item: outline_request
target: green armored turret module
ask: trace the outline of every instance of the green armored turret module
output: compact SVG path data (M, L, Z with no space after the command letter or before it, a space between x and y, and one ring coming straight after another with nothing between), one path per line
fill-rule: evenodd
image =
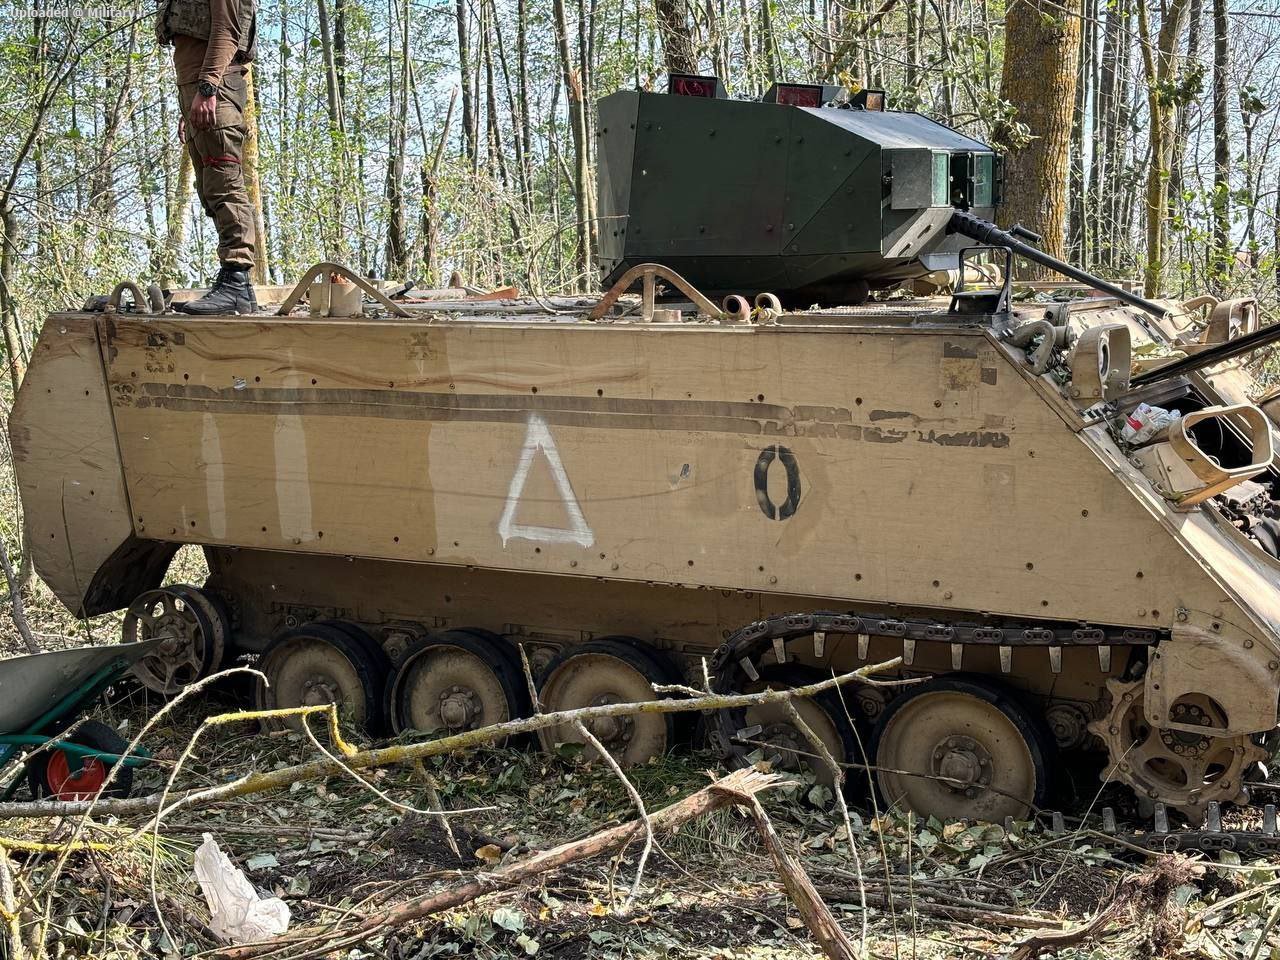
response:
M841 107L829 102L836 89L817 85L776 85L762 102L723 99L711 78L674 78L671 93L619 92L603 99L599 107L599 252L606 286L636 264L655 261L675 270L709 295L775 293L788 305L835 304L864 300L868 290L957 265L957 250L971 242L946 230L954 207L990 220L999 197L999 158L990 147L916 113L885 110L884 94L866 90Z
M1230 359L1275 340L1252 301L1153 302L1041 253L1029 231L995 226L1000 166L989 147L914 114L889 112L873 90L839 106L837 92L815 85L777 86L762 103L725 99L714 79L681 77L670 94L617 93L601 103L599 237L608 290L601 296L465 302L462 289L393 300L361 280L334 288L335 264L317 264L269 316L190 317L141 304L48 316L9 422L27 541L35 568L67 608L84 617L122 609L125 638L162 640L135 672L150 689L171 695L232 656L256 655L264 708L333 701L370 735L462 732L531 712L519 651L527 653L546 711L651 700L655 684L704 685L726 694L808 682L876 662L916 684L849 687L798 704L805 726L831 755L871 769L886 803L940 817L1019 818L1055 800L1054 776L1076 764L1196 820L1224 802L1246 802L1255 764L1273 751L1280 683L1280 472L1273 415L1280 402ZM806 732L778 704L716 714L703 725L725 761L803 767L816 752ZM668 714L596 715L590 732L623 763L640 763L677 746L687 731ZM986 256L983 287L853 306L870 291ZM1101 296L1021 303L1010 296L1014 256L1050 266ZM211 574L202 585L163 586L168 563L184 543L202 547ZM543 746L585 738L567 725L540 731ZM645 277L638 302L622 285ZM672 296L655 305L657 276Z

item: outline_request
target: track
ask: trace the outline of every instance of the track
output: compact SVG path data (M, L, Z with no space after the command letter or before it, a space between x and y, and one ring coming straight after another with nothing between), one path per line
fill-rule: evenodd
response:
M1277 827L1277 808L1274 803L1263 806L1263 823L1260 830L1224 829L1219 805L1213 801L1210 805L1202 829L1170 830L1167 811L1163 804L1157 804L1152 829L1143 831L1125 829L1130 825L1118 823L1113 808L1103 807L1096 827L1088 828L1089 817L1081 825L1094 834L1123 847L1136 848L1155 853L1201 852L1215 855L1222 851L1232 851L1247 857L1263 857L1280 852L1280 831ZM1067 832L1063 815L1057 811L1040 815L1049 819L1051 833L1062 834Z
M1111 672L1111 649L1116 646L1149 648L1168 636L1165 631L1090 624L945 621L863 615L856 613L796 613L754 622L738 630L717 649L712 661L715 693L739 692L775 666L795 663L798 652L821 663L833 637L856 637L858 660L867 661L871 637L891 638L901 643L903 665L913 664L918 642L950 644L952 671L962 672L965 650L977 645L998 647L1001 672L1010 673L1013 646L1044 648L1053 674L1061 671L1063 647L1086 646L1098 649L1099 668L1104 676ZM1114 700L1103 719L1089 725L1109 748L1109 777L1128 785L1143 801L1156 803L1159 814L1153 831L1133 835L1144 838L1139 845L1175 849L1234 849L1256 842L1221 828L1220 803L1248 801L1243 776L1252 762L1264 759L1266 751L1251 737L1185 736L1143 724L1140 710L1127 706L1142 686L1136 679L1117 687L1115 678L1108 688ZM888 773L938 781L974 800L981 793L1000 792L987 771L1000 768L1000 759L990 754L958 727L936 745L932 770L923 765ZM760 745L761 728L739 711L720 711L710 734L711 745L727 761L741 766ZM1023 722L1025 739L1049 757L1057 754L1052 739L1036 728ZM1165 808L1183 813L1191 823L1207 822L1204 830L1169 832ZM855 766L868 765L884 774L874 741L869 752L844 757ZM1255 841L1270 850L1274 845L1274 810ZM1042 792L1018 794L1032 810L1041 804L1043 783L1036 785ZM1134 726L1116 737L1117 716L1137 718L1125 721ZM1013 703L991 698L993 706L1016 715ZM999 676L973 678L998 689ZM1049 759L1034 766L1037 776L1051 768ZM984 812L975 804L974 815Z

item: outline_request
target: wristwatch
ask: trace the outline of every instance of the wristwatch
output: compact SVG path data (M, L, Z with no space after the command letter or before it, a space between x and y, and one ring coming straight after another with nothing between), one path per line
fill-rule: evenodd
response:
M217 87L212 83L206 80L202 80L198 84L197 88L199 93L206 98L215 96L217 92Z

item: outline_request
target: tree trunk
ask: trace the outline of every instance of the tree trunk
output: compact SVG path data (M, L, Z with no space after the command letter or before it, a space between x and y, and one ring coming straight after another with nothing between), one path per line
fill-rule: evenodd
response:
M1115 268L1115 236L1118 228L1114 215L1113 173L1119 161L1118 106L1118 60L1122 46L1120 41L1123 0L1106 8L1099 78L1095 93L1094 118L1094 140L1095 150L1090 175L1090 192L1094 199L1094 211L1099 220L1095 251L1097 266L1106 272Z
M439 170L447 143L458 92L456 86L452 91L445 119L430 166L424 162L421 174L422 184L422 220L421 231L423 238L426 279L428 284L434 284L437 272L439 216L436 206L436 195Z
M764 63L764 75L763 80L771 84L778 81L778 61L777 42L773 32L771 5L772 0L760 0L760 53Z
M462 104L462 119L464 157L474 164L477 158L476 145L476 126L472 98L468 33L468 14L465 0L456 0L456 19L458 43L458 59Z
M344 131L344 123L341 94L338 79L334 47L331 35L327 8L325 0L317 0L319 26L325 69L328 111L331 130L338 132Z
M6 197L0 200L3 205L0 209L0 297L0 328L2 328L7 364L12 390L11 396L15 396L25 371L20 344L20 334L16 303L12 296L13 270L16 250L20 249L17 215L12 200Z
M243 172L249 197L254 213L255 259L253 281L263 285L269 282L269 267L268 244L264 211L265 204L260 173L259 132L257 104L256 73L251 66L246 75L246 101L244 117L247 130L243 153Z
M668 74L675 73L698 74L698 63L689 26L686 0L654 0L656 17L662 42L665 66Z
M1280 286L1280 190L1277 190L1274 208L1273 225L1273 255L1275 263L1275 281L1277 286Z
M1165 238L1170 164L1175 126L1175 103L1171 88L1179 66L1179 42L1187 20L1189 0L1172 0L1166 11L1156 43L1153 47L1147 4L1139 0L1136 5L1150 120L1151 156L1146 180L1147 254L1144 272L1144 292L1147 297L1159 296L1164 284Z
M1025 125L1029 143L1006 154L1004 216L1010 223L1019 223L1044 237L1042 248L1051 255L1063 259L1067 206L1068 164L1080 39L1081 0L1066 0L1062 5L1045 0L1018 0L1007 10L1005 54L1000 96L1012 105L1015 122ZM1004 123L995 131L995 139L1007 147L1016 146L1022 138L1014 128ZM1037 277L1048 273L1039 268L1030 271Z
M746 78L747 94L754 96L759 92L756 58L752 35L752 19L748 7L748 0L739 0L739 10L741 25L741 40L743 51L743 70Z
M407 147L407 116L409 96L409 12L407 3L401 14L401 45L398 78L389 77L391 100L390 107L393 119L389 130L385 196L388 209L388 223L386 239L384 278L399 279L405 274L408 258L408 246L403 189L404 175L404 158ZM389 57L389 66L395 61Z
M516 36L518 77L519 121L521 131L523 178L527 190L531 192L531 155L533 148L532 127L529 101L528 78L527 0L517 0L517 32ZM526 202L532 205L531 195Z
M531 203L529 144L527 137L527 116L522 116L525 89L524 64L520 65L519 94L513 89L506 43L502 32L500 19L495 8L493 26L499 68L502 76L507 108L511 123L515 168L515 181L519 195L519 211L526 217L532 214ZM523 32L523 27L518 27L518 31Z
M1215 285L1221 288L1226 286L1231 267L1230 206L1230 170L1231 166L1229 116L1229 86L1230 80L1229 27L1226 0L1213 0L1214 47L1213 92L1214 187L1213 196L1213 251L1210 263Z
M333 49L333 61L338 101L344 104L346 100L348 0L334 0Z
M590 206L588 195L589 173L587 162L583 96L580 81L570 52L564 0L553 0L553 12L555 19L557 39L574 149L574 184L577 248L576 260L577 274L574 287L589 281L592 269L589 226Z
M90 188L90 212L101 228L111 223L116 213L115 180L116 145L124 113L124 107L132 86L134 52L136 47L137 33L136 24L130 29L123 72L109 74L104 80L108 89L118 83L114 97L109 101L100 135L96 162Z
M1183 198L1185 187L1184 161L1187 145L1191 138L1191 118L1193 111L1185 104L1177 104L1176 132L1172 148L1170 166L1168 216L1171 220L1190 206ZM1186 48L1186 63L1193 69L1199 63L1203 14L1203 0L1190 0L1188 34Z
M166 225L166 238L160 275L162 288L178 282L178 260L185 242L187 216L194 185L192 162L188 151L184 148L180 153Z
M486 86L486 103L488 122L488 141L491 158L495 160L503 188L508 195L511 190L513 182L507 166L498 110L496 75L493 59L493 37L497 21L496 5L489 1L488 6L492 21L482 17L482 49ZM515 248L519 250L522 236L521 225L514 206L506 201L506 197L496 198L500 205L506 206L508 223ZM494 256L494 272L500 286L506 281L506 265L501 256Z
M1084 0L1084 17L1082 28L1083 39L1079 46L1079 55L1070 149L1070 223L1069 244L1070 258L1074 263L1087 264L1089 258L1090 234L1087 214L1088 200L1085 164L1085 124L1093 62L1095 36L1094 27L1097 10L1097 0Z

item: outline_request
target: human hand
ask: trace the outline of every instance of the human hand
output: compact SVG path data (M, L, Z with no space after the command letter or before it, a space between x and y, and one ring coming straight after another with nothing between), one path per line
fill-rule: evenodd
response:
M201 130L209 130L215 126L216 120L217 94L207 97L202 94L197 93L192 103L190 114L190 121L195 128Z
M186 138L186 122L185 117L179 116L177 134L180 144L185 144Z

